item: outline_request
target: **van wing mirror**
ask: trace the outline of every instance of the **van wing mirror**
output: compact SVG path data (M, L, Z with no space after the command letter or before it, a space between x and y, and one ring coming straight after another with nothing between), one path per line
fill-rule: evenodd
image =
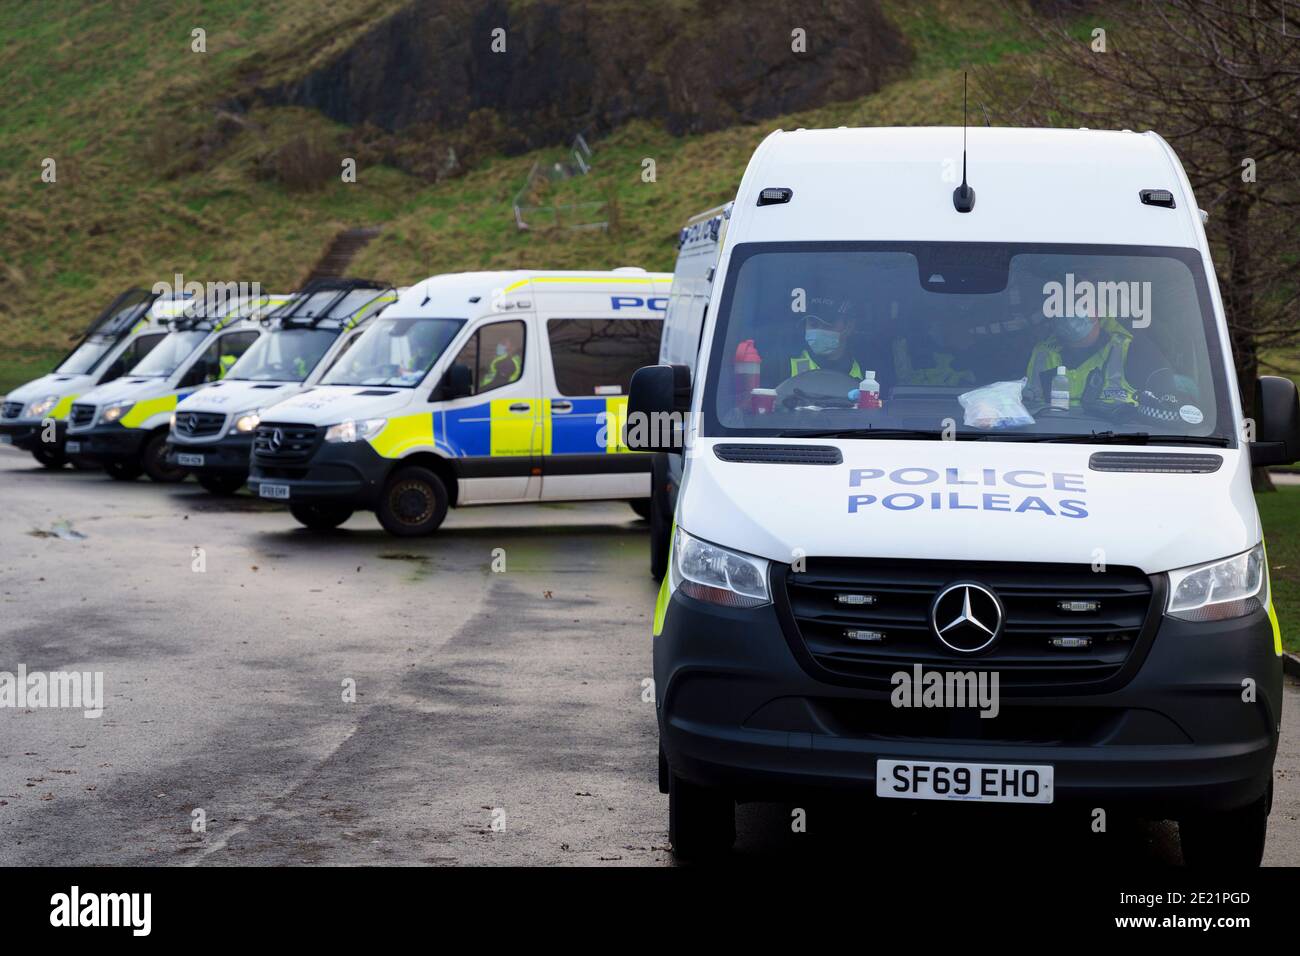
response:
M691 371L686 365L656 365L644 367L636 371L631 379L627 409L628 415L623 437L626 447L636 451L680 452L684 445L685 423L691 404Z
M446 401L469 396L473 394L473 377L471 369L466 365L459 363L453 363L446 371L430 397L431 402Z
M1261 376L1257 379L1255 398L1255 437L1249 447L1252 467L1288 464L1300 460L1300 400L1295 383L1289 379L1277 376Z

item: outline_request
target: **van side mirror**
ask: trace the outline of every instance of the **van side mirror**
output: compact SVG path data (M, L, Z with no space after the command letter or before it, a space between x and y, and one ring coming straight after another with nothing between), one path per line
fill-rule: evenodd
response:
M1277 376L1261 376L1257 379L1255 398L1255 439L1249 446L1252 467L1289 464L1300 460L1300 400L1295 383L1289 379Z
M445 401L469 396L473 394L473 379L472 370L466 365L459 363L453 363L444 374L443 378L435 388L430 397L430 401Z
M686 365L657 365L639 368L631 378L627 411L628 415L623 437L626 447L636 451L680 452L684 446L686 418L690 411L691 401L691 371Z

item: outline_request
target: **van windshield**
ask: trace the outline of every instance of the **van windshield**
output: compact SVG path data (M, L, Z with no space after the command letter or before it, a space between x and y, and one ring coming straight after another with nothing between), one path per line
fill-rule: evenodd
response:
M740 245L734 251L722 297L704 396L706 433L843 437L973 438L1235 445L1223 353L1199 253L1184 248L974 243L783 243Z
M258 339L231 369L226 378L232 380L290 382L302 382L320 361L337 337L337 330L289 328L277 330Z
M179 331L168 334L130 373L134 377L166 377L171 375L208 336L207 331Z
M111 338L89 338L80 344L63 360L55 371L61 374L87 374L94 370L115 345L117 341Z
M320 381L327 385L352 385L414 387L421 382L464 323L465 319L443 318L413 318L381 317L363 332L352 347L337 361Z

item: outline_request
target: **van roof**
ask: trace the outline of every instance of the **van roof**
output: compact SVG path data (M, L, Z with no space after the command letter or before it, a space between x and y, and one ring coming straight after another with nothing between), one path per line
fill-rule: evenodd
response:
M1160 136L1122 131L970 127L967 131L967 180L977 196L973 212L959 213L951 195L962 179L962 127L816 129L773 132L756 150L744 175L729 230L729 243L769 241L964 241L1128 244L1199 247L1204 234L1181 164ZM1139 193L1146 189L1169 189L1175 197L1175 209L1141 203ZM774 186L793 190L789 202L757 206L760 191Z
M426 312L436 303L461 302L469 309L471 299L478 296L478 311L485 311L494 295L522 294L526 299L530 290L554 293L591 291L595 287L635 289L639 288L666 292L672 281L672 273L654 273L639 269L626 268L613 271L517 270L452 273L436 275L415 284L405 291L391 308L393 315L408 317Z

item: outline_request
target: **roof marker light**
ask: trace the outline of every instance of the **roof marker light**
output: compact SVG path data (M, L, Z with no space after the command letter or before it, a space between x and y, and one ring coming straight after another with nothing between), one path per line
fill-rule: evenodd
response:
M761 190L757 203L758 206L789 203L792 198L793 193L792 189L781 187L769 187Z
M1175 201L1172 191L1165 189L1145 189L1140 191L1140 199L1143 204L1158 206L1172 209L1176 207Z

